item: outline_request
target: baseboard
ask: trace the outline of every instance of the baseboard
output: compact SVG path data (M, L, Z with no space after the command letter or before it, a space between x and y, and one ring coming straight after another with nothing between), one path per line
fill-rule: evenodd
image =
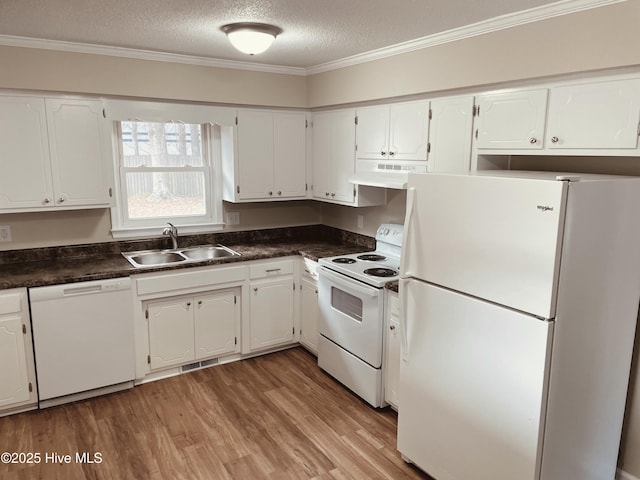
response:
M617 471L616 480L640 480L640 478L639 478L620 469L617 469Z

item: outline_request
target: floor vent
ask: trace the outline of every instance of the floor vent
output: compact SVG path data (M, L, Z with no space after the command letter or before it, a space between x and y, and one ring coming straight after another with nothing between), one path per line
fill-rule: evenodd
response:
M183 365L181 368L181 371L184 372L200 368L200 362L195 362L187 365Z
M204 367L205 367L218 364L219 362L217 358L213 359L206 360L201 362L201 366Z

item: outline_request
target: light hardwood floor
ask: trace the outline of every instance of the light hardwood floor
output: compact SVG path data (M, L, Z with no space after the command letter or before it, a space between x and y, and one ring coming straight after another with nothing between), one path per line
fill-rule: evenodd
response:
M315 357L299 347L289 350L193 372L143 385L126 391L57 407L0 418L0 452L40 453L40 464L0 464L0 476L3 480L22 479L293 479L430 479L427 475L402 461L395 447L397 416L391 409L374 410L318 368ZM98 452L102 458L101 463L76 463L76 454L85 452L94 458ZM71 456L71 464L55 464L50 462L54 453Z

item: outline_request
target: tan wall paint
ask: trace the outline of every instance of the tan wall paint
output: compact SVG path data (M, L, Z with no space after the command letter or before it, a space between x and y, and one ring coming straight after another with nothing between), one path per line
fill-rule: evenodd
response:
M12 238L11 243L0 243L0 251L20 249L112 242L110 213L109 209L94 209L92 210L74 210L70 211L5 214L1 216L0 224L10 226ZM235 204L224 203L224 211L240 212L240 225L228 227L222 231L237 231L317 224L321 222L321 213L319 203L311 201L295 201L291 202ZM158 237L162 232L158 231Z
M636 65L640 65L640 49L636 48L638 25L640 21L640 1L633 0L474 37L370 62L310 76L308 80L309 107L317 107L409 95L496 84L519 80Z
M97 55L14 47L0 46L0 88L9 89L34 90L189 101L287 107L306 107L306 77L301 76L248 71Z

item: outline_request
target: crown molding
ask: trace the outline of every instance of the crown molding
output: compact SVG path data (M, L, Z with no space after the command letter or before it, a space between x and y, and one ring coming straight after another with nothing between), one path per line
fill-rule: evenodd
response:
M306 68L281 66L194 56L128 48L60 41L5 35L0 35L0 46L9 46L70 52L120 57L137 59L211 67L293 75L306 76Z
M0 46L9 46L101 55L220 68L245 70L270 73L306 76L343 68L439 45L538 21L591 9L628 1L629 0L562 0L555 3L501 16L459 28L382 48L306 68L281 66L210 58L128 48L30 38L0 34Z
M627 0L562 0L553 4L537 7L520 12L504 15L466 26L413 40L355 55L338 60L306 68L307 75L312 75L368 62L439 45L505 29L569 14L604 6L629 1Z

